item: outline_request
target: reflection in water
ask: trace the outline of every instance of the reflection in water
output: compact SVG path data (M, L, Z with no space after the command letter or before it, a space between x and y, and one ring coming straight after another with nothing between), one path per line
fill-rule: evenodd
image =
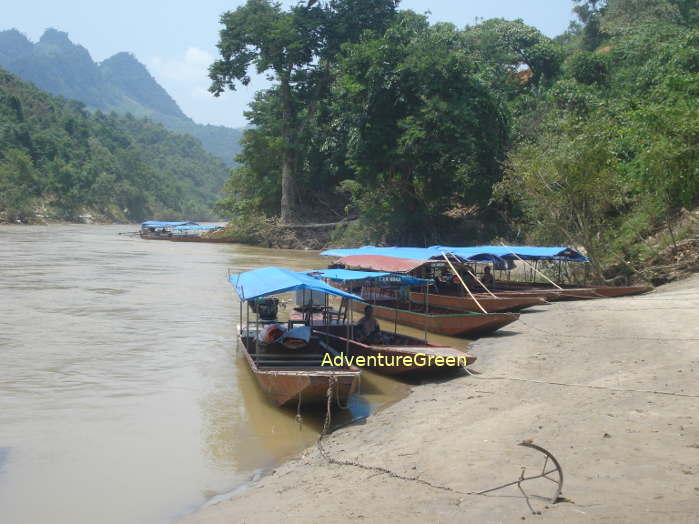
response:
M295 421L295 409L282 410L268 403L236 347L235 327L240 306L226 279L227 270L238 272L269 265L303 269L326 266L327 260L311 252L271 250L226 244L198 244L151 241L118 234L134 226L0 226L0 509L1 523L161 523L204 503L213 494L224 493L249 479L255 471L267 468L314 442L322 422L320 413L304 412L302 426ZM348 413L337 412L335 424L367 415L370 409L406 395L407 385L365 372L362 378L362 395L355 398Z

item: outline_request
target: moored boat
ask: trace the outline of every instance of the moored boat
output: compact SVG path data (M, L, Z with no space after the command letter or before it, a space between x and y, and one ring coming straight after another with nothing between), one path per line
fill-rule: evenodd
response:
M247 362L261 388L272 401L281 406L292 404L300 406L327 402L329 392L339 405L345 405L359 385L360 371L356 366L335 363L334 358L340 356L335 350L312 332L310 327L294 328L291 321L287 328L275 322L266 321L261 329L257 321L253 330L249 321L243 324L242 303L257 304L255 315L259 317L260 309L257 300L273 295L296 290L310 290L354 300L362 300L358 296L337 289L309 276L282 268L268 267L230 276L229 279L241 299L240 328L239 338Z
M329 388L334 398L344 406L357 390L359 385L360 370L355 366L334 366L331 360L339 354L316 336L311 336L307 344L301 348L291 349L280 342L264 343L256 339L256 332L243 330L240 335L241 346L247 362L261 388L270 399L279 406L288 405L314 405L326 403Z
M219 239L209 238L207 234L224 227L219 225L202 225L195 222L187 222L147 221L142 223L139 232L140 238L148 240L163 240L187 242L226 242L226 239Z
M485 294L474 294L476 300L468 296L460 296L445 294L430 293L427 298L429 304L457 310L474 311L479 311L478 303L489 313L506 312L517 312L535 306L546 305L550 303L539 297L503 297L497 296L493 297ZM417 303L424 303L426 299L424 292L410 292L410 300Z
M448 346L432 344L411 336L381 330L376 338L381 342L361 342L353 338L351 332L346 326L338 325L314 325L314 331L320 332L319 337L341 354L349 354L357 365L369 368L379 373L390 375L420 374L464 367L476 361L476 357L470 354ZM364 357L361 361L355 357Z
M655 289L651 286L606 286L572 287L568 286L559 288L539 283L535 284L519 282L500 283L498 287L492 291L499 296L546 296L548 301L567 300L580 300L602 298L611 298L625 296L630 296L647 293Z
M388 320L419 329L424 329L430 332L450 336L465 336L472 338L492 333L518 319L519 313L476 313L431 306L426 310L422 304L413 304L390 301L371 302L376 317ZM357 311L361 311L365 305L353 302L353 308Z

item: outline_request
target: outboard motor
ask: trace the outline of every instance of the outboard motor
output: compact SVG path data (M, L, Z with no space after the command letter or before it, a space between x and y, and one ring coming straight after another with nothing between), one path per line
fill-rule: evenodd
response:
M277 319L279 299L275 297L266 297L253 300L249 302L250 307L253 312L258 314L260 321L273 321Z

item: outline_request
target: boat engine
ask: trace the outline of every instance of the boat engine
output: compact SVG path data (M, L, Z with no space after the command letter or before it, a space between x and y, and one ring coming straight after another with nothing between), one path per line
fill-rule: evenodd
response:
M266 297L253 300L249 302L250 307L253 312L258 314L260 321L273 321L277 319L279 299L275 297Z

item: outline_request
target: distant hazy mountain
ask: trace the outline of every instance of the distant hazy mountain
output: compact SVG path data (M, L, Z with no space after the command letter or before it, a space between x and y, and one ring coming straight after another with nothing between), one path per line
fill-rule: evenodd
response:
M114 111L120 114L130 113L137 117L147 117L177 132L190 134L199 139L207 151L221 158L229 164L238 152L242 130L219 126L197 124L184 114L176 103L132 54L121 52L100 63L95 63L86 49L71 42L66 33L53 29L47 29L38 42L33 43L17 30L0 31L0 67L30 82L48 92L81 101L91 108L108 112Z

